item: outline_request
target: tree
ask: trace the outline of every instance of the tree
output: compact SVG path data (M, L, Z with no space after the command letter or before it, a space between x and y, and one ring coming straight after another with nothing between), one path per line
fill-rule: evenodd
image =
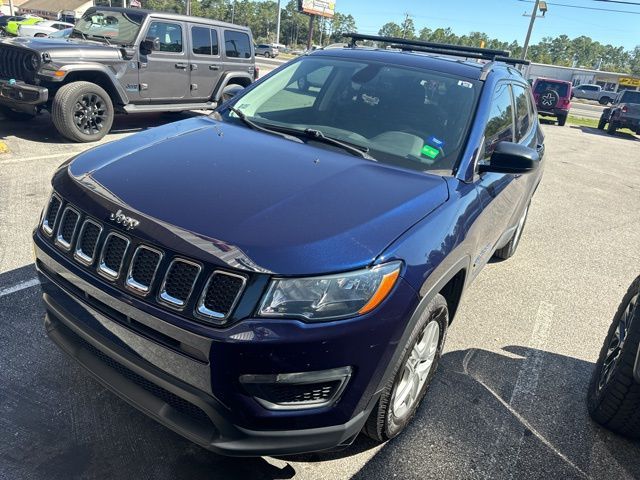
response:
M351 14L346 15L336 12L330 23L330 41L333 43L342 41L342 34L356 32L357 30L356 24L355 20Z
M401 26L394 22L388 22L382 26L378 33L380 36L395 37L402 37L403 31Z
M400 36L407 39L415 39L416 37L415 30L415 26L412 18L408 15L406 15L404 20L400 26L402 33Z

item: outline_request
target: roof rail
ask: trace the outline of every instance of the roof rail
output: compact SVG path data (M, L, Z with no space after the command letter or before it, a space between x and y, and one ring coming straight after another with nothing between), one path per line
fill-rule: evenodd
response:
M347 33L342 36L352 39L349 46L355 47L358 40L369 40L387 43L391 44L391 47L407 51L417 51L445 55L496 61L512 64L520 64L527 65L531 62L510 57L510 51L506 50L490 49L476 47L429 42L417 40L411 40L395 37L380 36L356 33Z

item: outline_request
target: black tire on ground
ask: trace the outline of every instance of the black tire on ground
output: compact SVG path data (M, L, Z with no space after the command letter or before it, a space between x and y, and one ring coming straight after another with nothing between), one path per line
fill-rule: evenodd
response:
M607 97L603 97L599 99L599 104L603 105L607 105L612 102L611 98Z
M608 121L607 133L611 135L613 135L615 134L618 127L615 121L610 119L609 123Z
M54 97L51 112L53 123L60 134L69 139L76 142L93 142L102 139L111 129L114 117L114 110L112 102L106 91L98 85L84 81L77 81L65 85L60 88Z
M559 126L563 126L566 124L567 118L568 115L566 114L562 115L559 115L557 118L558 124Z
M37 33L33 36L36 37L40 37L38 38L46 37L46 34L42 33Z
M633 438L640 438L640 384L635 381L633 374L634 365L640 342L640 276L631 285L622 300L607 334L592 376L587 395L587 405L589 413L594 420L616 433ZM622 324L627 326L622 347L616 351L620 354L615 358L616 346L620 346L619 335ZM635 309L631 307L635 298Z
M508 243L503 247L499 249L494 252L494 257L499 258L497 259L505 260L513 256L515 253L519 244L525 226L529 208L529 203L525 209L521 217L518 222L516 229L512 237Z
M272 55L268 52L265 52L264 55L265 58L270 58L271 56Z
M429 303L416 324L395 366L390 379L365 424L363 431L367 436L378 442L384 442L396 436L409 424L421 402L435 374L446 336L446 331L449 321L448 305L443 295L437 294ZM392 405L396 386L403 374L405 365L415 345L422 339L422 335L426 328L432 322L437 322L439 327L438 345L429 371L426 380L418 393L412 406L403 417L399 419L395 417Z
M607 122L603 115L601 116L598 123L597 128L598 129L603 131Z
M0 114L12 121L29 121L35 117L35 110L33 114L24 112L15 111L9 108L4 107L0 107Z

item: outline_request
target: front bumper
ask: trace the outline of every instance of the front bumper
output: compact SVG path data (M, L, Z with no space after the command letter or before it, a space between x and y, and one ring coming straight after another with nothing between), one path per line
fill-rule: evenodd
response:
M0 104L17 111L32 112L36 106L47 103L48 99L48 88L28 84L24 82L18 82L12 83L8 80L0 79Z
M61 255L36 233L34 237L46 311L45 326L51 339L106 386L131 404L164 425L200 445L217 453L236 456L281 455L324 450L351 443L364 424L379 395L383 377L403 330L406 320L417 304L416 294L404 282L390 297L391 303L382 305L377 314L339 322L309 325L287 320L246 319L225 329L211 328L207 335L180 327L153 315L135 298L116 298L102 280L90 276ZM244 390L239 382L240 376L248 374L266 374L325 370L343 365L353 366L353 374L338 403L327 407L289 411L274 411L265 408Z

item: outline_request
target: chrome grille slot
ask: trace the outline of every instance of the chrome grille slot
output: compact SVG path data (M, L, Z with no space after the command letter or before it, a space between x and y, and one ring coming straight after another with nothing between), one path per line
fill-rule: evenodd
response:
M129 269L125 283L127 287L138 293L145 295L149 293L162 258L162 253L159 251L146 246L139 246L133 256Z
M98 267L98 272L102 275L112 280L118 279L122 267L125 255L129 245L129 240L125 237L119 234L110 231L106 238L102 250Z
M82 226L79 233L74 256L77 260L86 265L90 265L94 262L98 241L102 231L102 228L99 224L92 220L86 219Z
M57 219L62 203L61 199L55 194L53 194L50 199L43 219L42 228L43 231L46 235L51 236L55 227L55 223Z
M181 308L185 306L193 289L201 268L198 264L184 259L174 259L171 263L167 271L160 290L159 299L165 303L175 308Z
M209 318L207 319L223 320L228 317L235 306L244 288L246 282L246 278L242 276L221 271L215 271L211 276L208 281L199 300L196 312L200 315Z
M63 212L61 218L58 228L55 243L64 250L69 251L79 222L80 217L79 213L71 207L66 207Z

